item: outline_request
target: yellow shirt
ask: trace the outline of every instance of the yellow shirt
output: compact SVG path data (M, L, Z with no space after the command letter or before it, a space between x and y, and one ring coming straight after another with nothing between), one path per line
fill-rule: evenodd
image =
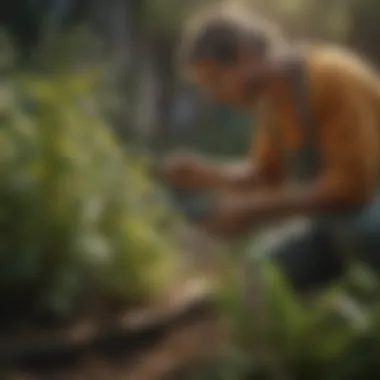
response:
M306 66L308 101L315 120L317 144L322 163L320 177L315 179L344 197L349 204L362 203L372 197L379 166L380 120L380 78L369 65L350 52L334 47L307 47L300 53L304 55ZM302 128L299 123L290 85L285 85L283 92L279 91L274 102L263 114L253 152L254 158L264 178L270 183L278 184L285 180L288 174L282 162L278 147L273 141L270 130L270 125L278 129L283 150L295 150L302 144L301 135Z

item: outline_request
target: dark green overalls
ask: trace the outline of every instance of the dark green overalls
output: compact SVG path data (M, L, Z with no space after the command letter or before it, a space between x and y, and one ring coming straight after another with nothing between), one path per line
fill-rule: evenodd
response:
M321 215L309 220L298 229L292 229L276 242L262 246L264 256L273 259L275 263L279 265L291 284L298 290L312 290L325 285L341 276L344 272L349 257L353 257L364 262L380 274L380 195L374 188L374 197L371 203L345 214L335 214ZM282 153L284 163L293 180L298 183L316 178L320 169L320 160L317 141L314 135L316 130L310 105L308 101L308 94L303 62L297 57L291 61L289 72L289 79L293 89L294 104L297 111L304 143L301 149L295 152L287 152L281 149L281 140L273 127L273 137L277 139L278 148Z

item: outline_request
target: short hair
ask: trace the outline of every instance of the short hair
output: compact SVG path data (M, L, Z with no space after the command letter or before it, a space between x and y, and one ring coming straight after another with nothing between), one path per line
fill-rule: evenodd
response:
M247 16L246 12L239 12L218 7L203 15L190 25L186 31L181 51L181 59L183 64L188 65L205 60L212 60L221 64L231 64L236 61L240 46L246 47L259 56L264 56L272 49L274 42L279 40L281 34L273 24L258 16Z

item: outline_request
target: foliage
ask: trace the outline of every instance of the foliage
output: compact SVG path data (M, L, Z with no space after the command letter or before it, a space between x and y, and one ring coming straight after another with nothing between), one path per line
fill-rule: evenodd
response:
M181 28L185 20L192 14L201 8L212 5L216 5L223 2L220 0L196 0L186 3L179 2L175 0L151 0L144 3L143 18L146 29L150 31L158 31L161 33L177 31Z
M271 380L282 379L313 379L350 380L362 378L374 379L380 376L380 365L377 359L380 351L379 310L378 293L380 289L380 282L369 269L355 263L345 278L330 290L307 303L296 298L280 274L275 268L266 265L261 267L251 267L244 272L250 276L250 292L247 297L242 297L241 268L233 268L230 263L224 272L224 280L220 295L220 307L227 319L227 324L234 346L225 352L224 356L209 367L195 375L193 379L243 379L247 378Z
M142 302L157 291L163 290L173 279L177 264L174 255L174 244L170 236L170 229L175 217L169 216L158 195L155 186L148 180L144 164L129 156L128 161L101 115L94 93L97 75L88 70L80 73L62 71L43 76L29 73L8 73L2 80L0 90L0 112L1 118L0 141L1 210L0 251L0 296L7 299L28 293L35 307L46 308L62 313L70 313L90 288L92 293L120 299L124 302Z
M299 38L318 38L340 41L345 40L350 28L350 0L345 0L334 2L319 0L306 0L308 1L292 0L281 1L275 0L241 0L240 2L246 7L265 16L277 22L288 36Z

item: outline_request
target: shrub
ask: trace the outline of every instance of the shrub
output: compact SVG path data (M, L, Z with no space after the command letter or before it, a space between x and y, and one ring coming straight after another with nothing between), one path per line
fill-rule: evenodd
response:
M0 192L1 206L0 253L0 294L3 299L28 299L34 308L48 309L65 314L73 311L86 294L106 295L126 302L142 302L153 293L161 290L173 279L177 263L174 253L174 245L167 223L163 234L161 224L171 219L169 212L163 207L154 184L149 181L142 163L132 157L127 159L98 110L94 89L96 85L96 74L88 72L78 74L62 73L43 76L28 74L7 75L0 86Z

